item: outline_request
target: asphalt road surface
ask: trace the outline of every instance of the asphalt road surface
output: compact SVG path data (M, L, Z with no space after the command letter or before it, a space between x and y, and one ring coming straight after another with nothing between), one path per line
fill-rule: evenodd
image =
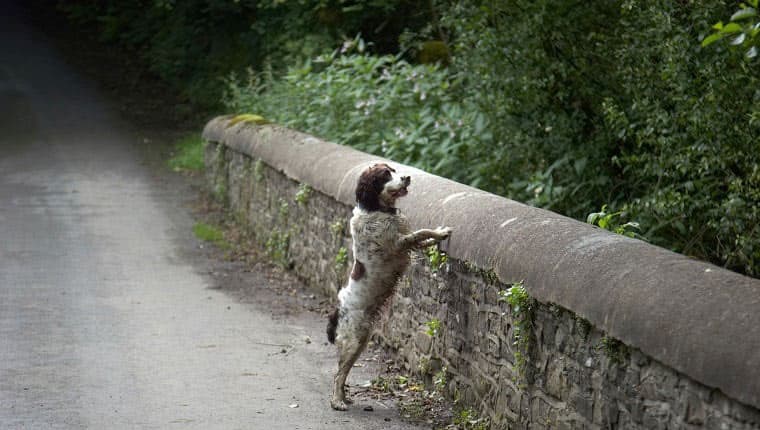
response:
M150 168L140 161L139 132L118 118L118 111L87 81L66 65L43 36L26 24L23 14L11 4L4 4L0 20L0 429L85 428L102 429L130 428L266 429L366 429L411 428L398 420L398 410L376 407L369 413L359 405L345 414L330 410L328 400L335 350L323 343L323 321L314 315L275 321L265 309L241 302L209 287L212 281L182 251L192 241L192 220L173 188L157 186ZM352 381L371 377L358 369ZM311 343L302 342L307 335L316 340Z

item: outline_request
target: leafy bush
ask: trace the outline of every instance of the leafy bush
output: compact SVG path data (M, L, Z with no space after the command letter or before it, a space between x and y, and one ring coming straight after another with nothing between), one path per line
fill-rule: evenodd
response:
M759 76L743 58L744 52L700 48L699 43L708 33L716 17L730 16L732 8L724 2L704 1L598 2L572 3L518 0L500 3L460 1L442 3L443 25L454 37L451 71L462 81L463 99L477 105L487 118L493 137L493 161L483 173L484 178L498 178L488 189L581 219L594 209L608 202L611 212L625 211L627 216L640 222L643 236L654 243L755 276L760 275L760 182L759 177L760 87Z
M78 25L97 25L102 41L123 46L137 54L151 72L176 86L189 100L206 108L218 107L222 86L220 78L233 71L242 71L250 65L259 70L268 64L279 70L335 48L345 34L372 33L380 46L387 51L397 49L397 35L407 26L415 27L428 20L428 13L411 0L358 0L352 1L308 0L292 1L270 0L139 0L130 1L110 0L59 0L59 7Z
M282 79L274 79L271 74L249 74L244 81L234 77L228 79L224 101L229 110L239 112L254 112L279 123L372 153L416 166L467 183L479 184L478 166L488 164L489 135L485 118L474 106L466 106L456 100L455 81L450 80L447 72L434 65L413 65L398 56L377 56L366 53L363 40L357 38L346 42L342 48L331 55L324 55L300 67L291 68Z

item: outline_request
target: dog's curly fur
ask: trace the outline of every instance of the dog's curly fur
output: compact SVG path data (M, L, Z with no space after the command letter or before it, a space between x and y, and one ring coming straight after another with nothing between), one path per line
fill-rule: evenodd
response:
M395 170L386 164L375 164L364 171L359 178L356 190L357 203L350 222L350 228L353 241L354 263L348 283L338 294L339 306L330 314L327 329L328 340L338 347L339 357L338 370L335 376L331 404L335 410L346 410L348 401L345 392L345 382L349 372L366 345L371 333L372 327L382 308L393 294L398 281L409 265L411 249L429 246L448 237L451 232L451 228L424 229L411 232L408 220L395 207L396 200L408 194L409 176L398 176Z

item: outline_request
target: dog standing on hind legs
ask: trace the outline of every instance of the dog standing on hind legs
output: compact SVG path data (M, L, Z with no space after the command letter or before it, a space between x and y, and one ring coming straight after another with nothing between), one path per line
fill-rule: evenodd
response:
M395 207L396 199L408 195L408 187L411 181L410 176L398 176L395 170L386 164L375 164L363 171L357 183L356 194L357 203L350 221L350 229L353 241L354 262L347 286L341 289L338 295L339 307L330 314L327 329L328 340L337 346L339 355L338 370L335 376L331 402L332 408L345 411L350 400L346 398L345 383L348 374L369 340L373 325L385 303L392 297L399 279L410 263L410 250L427 247L449 237L451 233L451 228L423 229L411 232L408 220Z

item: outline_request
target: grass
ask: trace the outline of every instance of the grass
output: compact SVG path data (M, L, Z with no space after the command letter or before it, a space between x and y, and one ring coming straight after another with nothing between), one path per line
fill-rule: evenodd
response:
M221 248L226 249L230 247L230 245L224 238L222 231L217 227L207 224L199 222L193 226L193 232L196 237L201 240L212 243Z
M168 164L171 169L175 171L187 171L196 172L204 169L204 143L200 135L196 134L192 134L180 139L175 143L173 150L173 156L169 159Z

